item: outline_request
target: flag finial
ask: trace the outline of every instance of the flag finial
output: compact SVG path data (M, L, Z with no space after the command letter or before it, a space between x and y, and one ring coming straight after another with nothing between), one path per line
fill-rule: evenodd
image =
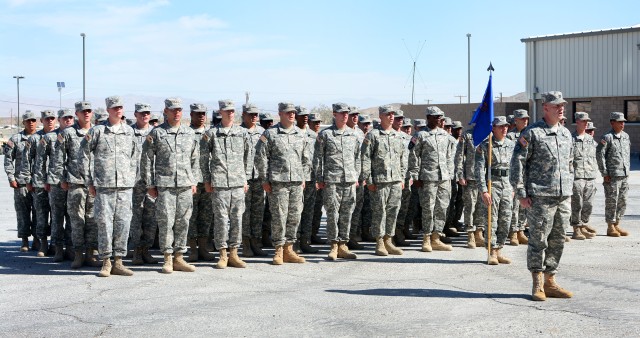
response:
M487 71L495 71L495 69L493 67L491 61L490 64L488 68L487 67Z

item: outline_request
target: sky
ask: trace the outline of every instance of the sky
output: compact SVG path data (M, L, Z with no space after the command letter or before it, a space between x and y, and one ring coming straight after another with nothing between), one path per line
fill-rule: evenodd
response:
M55 83L63 80L67 86L62 92L62 107L70 107L82 97L82 33L86 33L86 98L103 107L105 96L116 95L150 103L159 110L163 97L180 97L189 102L206 102L212 107L218 99L233 99L239 107L248 91L251 101L267 111L275 111L277 102L289 101L309 107L341 101L364 108L389 103L411 103L412 66L416 61L414 104L459 102L457 95L467 95L467 33L471 33L471 102L480 102L488 79L487 67L491 61L495 69L493 76L494 94L508 96L525 91L525 45L519 39L534 36L640 25L638 1L551 1L520 2L514 1L357 1L353 0L293 1L189 1L149 0L143 1L1 0L0 8L0 116L8 116L10 109L17 110L16 75L25 76L20 82L21 109L58 108L60 96Z

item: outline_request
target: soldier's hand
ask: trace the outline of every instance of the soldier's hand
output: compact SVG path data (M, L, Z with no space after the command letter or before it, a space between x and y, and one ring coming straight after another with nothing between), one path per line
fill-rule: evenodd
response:
M520 204L523 208L527 208L531 207L532 201L531 203L531 198L527 197L528 198L522 198L518 200L520 200Z
M271 184L267 182L263 183L262 184L263 190L268 193L271 193L272 189Z
M413 179L410 179L409 182L409 187L413 186L414 182Z
M405 186L404 182L401 182L401 190L404 190Z
M463 178L462 178L458 180L458 182L461 186L465 186L467 185L467 181Z
M96 195L96 191L95 186L91 185L89 185L88 190L89 188L89 192L92 197L95 197Z
M324 182L318 182L314 185L316 185L316 189L319 190L324 189L326 185Z
M244 187L244 193L246 194L248 192L248 188L249 188L247 184L245 184Z
M482 199L483 203L487 206L490 206L492 203L492 199L488 192L483 192L482 195Z
M377 186L374 184L368 184L367 187L368 190L372 192L375 192L377 190Z
M604 176L603 179L605 183L610 183L611 179L611 177L609 176Z
M157 198L158 194L158 192L157 188L153 187L154 188L148 188L147 193L153 198Z
M413 186L418 187L416 188L420 188L423 187L423 183L422 180L416 180L413 182Z
M193 195L195 195L197 192L197 186L193 185L195 186L191 186L192 194Z
M361 186L360 185L360 184L357 180L355 183L356 188L357 187Z
M67 182L60 182L60 187L65 191L67 191L69 188L69 186Z
M29 192L33 192L35 190L32 184L31 183L27 183L26 185L27 189Z
M10 183L10 187L14 189L17 189L18 188L18 184L17 181L13 180L15 181L11 181Z
M209 193L213 192L213 187L211 183L212 182L205 182L205 191ZM245 191L246 193L246 190Z
M51 185L46 183L45 182L44 187L45 191L50 192L51 190Z

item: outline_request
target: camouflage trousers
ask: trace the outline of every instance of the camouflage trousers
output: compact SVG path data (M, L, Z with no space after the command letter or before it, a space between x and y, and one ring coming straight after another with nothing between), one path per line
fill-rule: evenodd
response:
M299 225L301 214L303 207L303 191L302 182L271 182L272 192L267 194L270 202L269 205L272 217L271 237L274 246L281 246L287 243L293 243L296 241L297 229Z
M449 203L451 191L451 184L449 180L444 180L440 181L423 181L423 185L419 192L421 208L422 208L422 223L423 233L426 235L430 235L434 232L441 234L443 233L444 226L446 219L446 214Z
M388 183L384 183L376 184L376 190L374 191L369 190L371 201L372 217L370 234L375 238L381 237L386 235L392 237L395 233L395 224L401 202L402 190L402 186L401 182L392 182Z
M59 185L51 185L51 190L49 193L49 200L51 211L51 227L52 243L57 246L65 245L70 248L72 245L72 234L69 214L67 212L67 191L63 190Z
M315 208L316 192L315 181L307 181L304 188L303 193L303 197L304 201L300 224L298 232L298 236L299 238L307 241L311 238L313 226L313 219Z
M478 197L479 189L475 180L467 180L466 184L463 188L464 219L465 227L465 232L474 231L478 228L484 228L484 224L486 223L486 218L481 215L486 215L487 209Z
M176 252L184 253L188 250L186 244L190 218L192 213L193 205L192 191L191 187L158 187L158 196L156 200L156 215L159 231L159 240L160 250L164 253L172 254Z
M212 202L214 218L214 240L216 248L220 249L229 247L234 248L238 248L242 240L242 218L245 211L245 198L244 187L234 187L230 188L215 188L212 194Z
M17 217L17 222L18 238L25 238L36 234L36 229L37 223L33 199L33 195L29 192L25 186L21 185L18 188L14 189L14 205Z
M512 216L511 220L510 231L514 232L521 231L525 230L526 221L528 209L521 207L519 199L514 198L512 209Z
M323 211L323 198L324 194L323 190L316 190L315 194L314 209L313 217L312 222L312 234L317 235L320 228Z
M214 222L213 220L215 212L212 208L212 193L206 192L204 183L199 183L196 187L196 192L193 196L193 207L191 216L189 222L188 235L187 239L207 238L210 233L210 229ZM215 234L215 228L214 230L214 236Z
M492 184L492 190L491 194L492 200L491 245L492 248L502 248L508 236L512 213L513 190L509 181L508 177L504 177L502 180L498 177L494 177L495 180Z
M125 257L127 254L127 244L129 236L129 229L132 216L132 188L111 188L97 187L96 192L94 210L95 218L98 228L98 250L100 259L115 257Z
M542 272L555 274L563 251L565 240L565 226L569 224L569 220L571 212L571 207L570 196L557 197L549 197L533 196L531 198L532 204L531 209L527 215L527 221L529 225L529 240L527 254L527 266L529 271L534 272Z
M242 220L242 237L256 238L258 239L262 237L262 223L264 216L265 205L264 204L264 192L260 180L248 180L248 190L245 196L245 209Z
M262 231L270 234L271 233L272 221L272 217L270 209L270 205L268 195L269 194L265 194L265 204L262 223Z
M354 206L354 209L352 213L350 229L350 237L354 237L358 235L361 231L363 215L364 192L367 188L363 185L363 181L359 181L359 185L355 188L356 190Z
M420 205L419 190L421 189L415 186L411 186L410 189L411 194L409 204L405 218L405 222L407 229L412 223L415 226L414 220L419 220L421 224L421 218L422 210Z
M571 207L572 211L570 220L571 226L577 226L588 225L592 211L592 203L596 193L595 179L574 179L573 186L573 194L571 200Z
M355 207L356 195L356 183L327 183L324 189L323 202L327 215L327 239L330 241L349 241L351 218Z
M620 221L624 215L626 210L626 202L628 189L629 189L627 177L611 177L610 182L609 183L603 182L605 198L605 221L608 223L616 223Z
M461 219L464 207L463 198L463 186L459 185L456 180L451 180L451 196L445 224L445 226L450 226L448 227L456 226L459 220Z
M67 192L67 212L71 221L72 235L72 242L74 251L83 251L89 248L98 248L98 228L94 218L94 198L89 193L88 188L80 184L73 184L69 183L69 188Z
M396 221L396 228L400 230L409 230L409 226L406 222L408 218L407 215L411 201L411 188L408 181L405 181L405 187L402 191L401 198L401 202Z
M49 193L43 188L35 188L32 193L33 197L33 203L36 213L36 233L37 237L42 238L46 237L51 235L50 216L51 212L49 200Z
M154 242L157 229L156 213L155 206L155 199L148 195L146 185L140 182L139 182L133 187L132 200L132 215L129 232L130 238L130 246L134 248L141 247L148 248L152 246Z

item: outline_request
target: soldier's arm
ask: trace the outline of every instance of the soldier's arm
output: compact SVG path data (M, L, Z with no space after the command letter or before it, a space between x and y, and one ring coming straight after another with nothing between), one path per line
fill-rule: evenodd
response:
M354 158L355 170L358 175L359 176L362 170L362 164L361 151L362 145L359 141L357 137L356 138L356 146L354 150Z
M192 173L195 177L200 176L195 174L200 171L200 151L198 142L194 138L192 141L191 162L190 161ZM193 186L197 186L197 182L193 182Z
M91 154L95 149L95 145L97 141L98 136L96 132L95 133L95 128L91 128L87 133L81 142L79 152L79 160L86 186L94 186L95 184L93 181L93 174L91 170Z
M449 173L453 179L454 177L455 179L455 154L457 142L457 140L451 136L451 143L449 147L448 148L447 157Z
M47 172L46 168L48 164L48 144L44 135L37 144L36 147L36 159L34 164L33 173L33 181L36 182L46 183Z
M201 141L200 158L200 168L202 172L203 181L206 185L206 183L211 183L211 169L210 167L211 153L214 149L212 143L213 142L211 132L212 128L204 133L202 143Z
M267 136L269 131L265 130L256 145L255 158L254 162L258 174L258 178L263 184L268 182L268 164L269 148L268 140Z
M244 136L244 157L245 177L247 181L251 178L251 176L253 167L252 148L252 144L250 136L248 132L244 131L243 138Z
M403 150L401 154L401 168L400 166L401 171L404 175L402 176L410 178L411 180L411 178L408 174L407 176L408 170L409 153L408 144L407 147L404 147L404 142L403 145Z
M420 155L421 157L421 148L422 146L418 134L417 134L412 137L408 147L409 148L408 169L411 180L412 179L415 181L419 180L419 172L421 160Z
M370 180L371 172L371 160L373 144L375 141L373 136L373 132L369 132L363 141L362 151L361 153L362 161L361 165L362 177L365 182L366 180L368 184L375 184Z
M596 150L596 157L598 168L600 172L603 177L609 176L606 161L606 155L609 148L609 143L603 135L601 140L598 144Z
M303 177L308 178L312 177L311 176L312 164L311 162L312 160L310 155L311 153L309 138L306 135L304 138L304 146L302 154L303 176Z
M486 170L487 170L486 166L487 156L486 152L487 150L484 143L476 148L474 159L474 170L478 189L483 193L488 191L486 179L487 174Z
M325 143L323 139L323 133L319 133L317 137L315 144L313 166L316 176L316 182L320 183L324 183L324 159Z
M462 140L463 141L459 141L456 147L454 158L455 168L455 180L458 181L464 179L464 159L465 141L463 137Z
M517 141L511 161L510 182L514 189L518 198L523 199L528 197L524 180L527 174L527 162L533 152L531 143L534 137L528 128L521 135Z
M151 131L143 143L142 150L140 167L141 173L141 178L145 185L148 189L155 188L154 170L155 152L155 140L153 136L155 133Z
M51 184L58 184L62 176L63 170L63 164L64 158L62 149L63 147L63 143L64 142L60 141L65 139L59 133L56 140L52 145L50 152L49 167L48 169L47 182Z
M31 136L28 140L26 145L22 152L22 160L19 168L15 168L18 170L17 176L20 180L25 182L30 185L33 183L32 172L34 168L36 151L36 146L34 142L35 137Z
M4 163L5 171L7 175L9 182L16 182L15 173L15 169L14 162L16 155L17 147L11 138L9 140L4 146L4 152L5 156Z

